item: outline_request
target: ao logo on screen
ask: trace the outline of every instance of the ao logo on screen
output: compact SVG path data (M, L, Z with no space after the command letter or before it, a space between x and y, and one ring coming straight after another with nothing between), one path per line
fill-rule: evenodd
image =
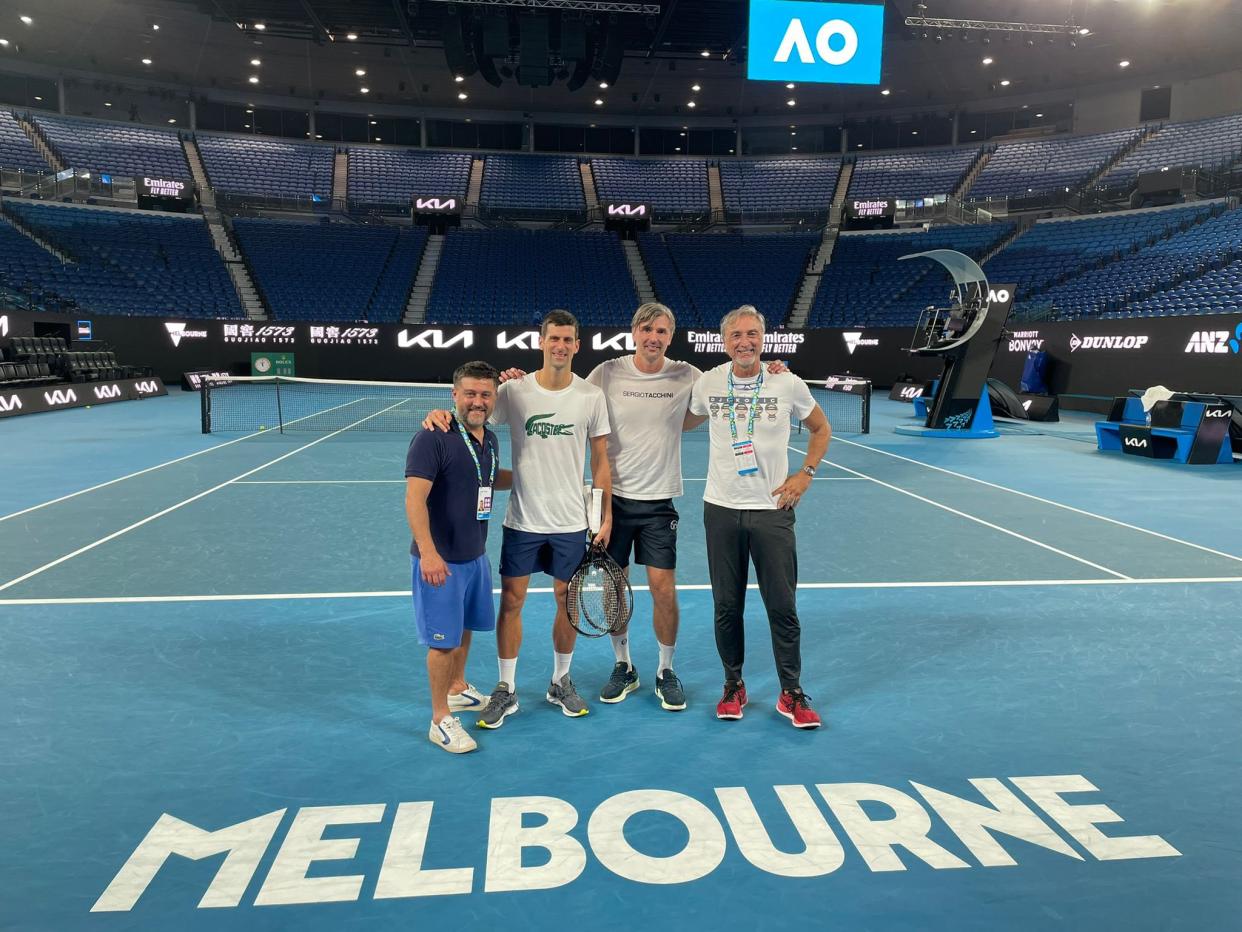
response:
M880 81L883 33L883 5L867 4L807 2L803 0L751 0L748 63L748 79L860 84L876 84Z

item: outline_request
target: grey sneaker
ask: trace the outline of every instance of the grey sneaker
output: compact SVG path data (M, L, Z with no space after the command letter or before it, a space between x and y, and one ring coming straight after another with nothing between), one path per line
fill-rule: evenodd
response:
M671 668L664 670L657 678L655 690L655 694L661 701L662 709L674 711L684 710L687 705L683 688L679 679Z
M502 681L497 684L476 723L479 728L495 729L502 726L505 718L519 710L519 705L515 694L507 683Z
M623 662L617 662L608 680L601 690L600 695L600 700L606 703L618 703L624 700L628 694L638 689L640 685L640 681L636 669L630 664Z
M568 673L558 682L550 682L546 697L548 702L555 704L561 707L563 714L570 717L579 717L589 714L589 709L578 693Z

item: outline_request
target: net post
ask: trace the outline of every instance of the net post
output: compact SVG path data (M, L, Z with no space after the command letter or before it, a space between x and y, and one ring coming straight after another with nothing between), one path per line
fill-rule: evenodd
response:
M873 387L872 383L869 379L865 385L864 400L861 423L861 433L865 435L870 434L870 419Z
M210 403L211 381L208 379L204 379L200 388L201 433L206 434L211 434L211 407Z
M275 380L277 409L278 411L278 419L279 431L283 436L283 412L281 398L281 381L278 376Z

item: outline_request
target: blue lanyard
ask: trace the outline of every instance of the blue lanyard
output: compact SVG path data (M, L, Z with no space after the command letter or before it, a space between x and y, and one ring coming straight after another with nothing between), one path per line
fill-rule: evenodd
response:
M474 463L477 477L480 487L483 487L483 482L481 464L475 451L474 445L459 419L454 418L459 433L464 441ZM487 487L493 488L497 469L497 456L493 445L489 444L488 449L491 457L490 466L490 473ZM486 430L484 443L486 443Z
M737 443L738 435L735 417L734 404L735 399L734 392L733 367L730 363L727 380L728 390L727 399L728 421L733 442ZM763 371L761 366L758 374L752 398L747 424L747 438L753 438L754 428L757 412L758 403L763 382Z

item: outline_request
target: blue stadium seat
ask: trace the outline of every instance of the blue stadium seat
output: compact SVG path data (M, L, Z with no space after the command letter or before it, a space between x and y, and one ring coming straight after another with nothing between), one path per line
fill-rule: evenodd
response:
M356 146L349 149L348 199L363 205L409 205L413 196L456 197L465 199L473 157L465 153L425 152L403 149Z
M50 172L51 168L44 160L10 112L0 110L0 168L36 172Z
M199 133L196 139L210 184L217 192L260 197L331 201L335 150L330 146L304 144L263 139L207 135Z
M904 152L889 155L861 156L856 161L848 193L852 197L871 197L918 198L952 193L980 153L980 148Z
M726 209L731 211L752 212L807 211L827 212L834 194L841 165L839 158L790 158L765 160L722 160L720 164L721 185Z
M153 129L131 123L116 123L49 116L37 113L33 118L54 151L68 168L133 177L155 175L188 181L191 175L179 137L175 132Z
M593 158L591 162L598 199L604 201L642 202L653 205L656 215L663 218L693 217L706 214L710 208L707 178L707 164L704 160L682 159L627 159Z
M579 214L586 209L578 161L570 157L490 155L485 159L480 204L497 215L533 217Z
M1216 168L1237 163L1242 157L1242 114L1194 121L1165 124L1149 136L1108 171L1100 182L1107 187L1130 186L1140 173L1176 167L1193 167Z
M1070 136L1002 143L995 150L969 190L968 198L1020 197L1076 188L1096 173L1121 150L1132 143L1143 132L1138 127L1109 133L1079 136Z

